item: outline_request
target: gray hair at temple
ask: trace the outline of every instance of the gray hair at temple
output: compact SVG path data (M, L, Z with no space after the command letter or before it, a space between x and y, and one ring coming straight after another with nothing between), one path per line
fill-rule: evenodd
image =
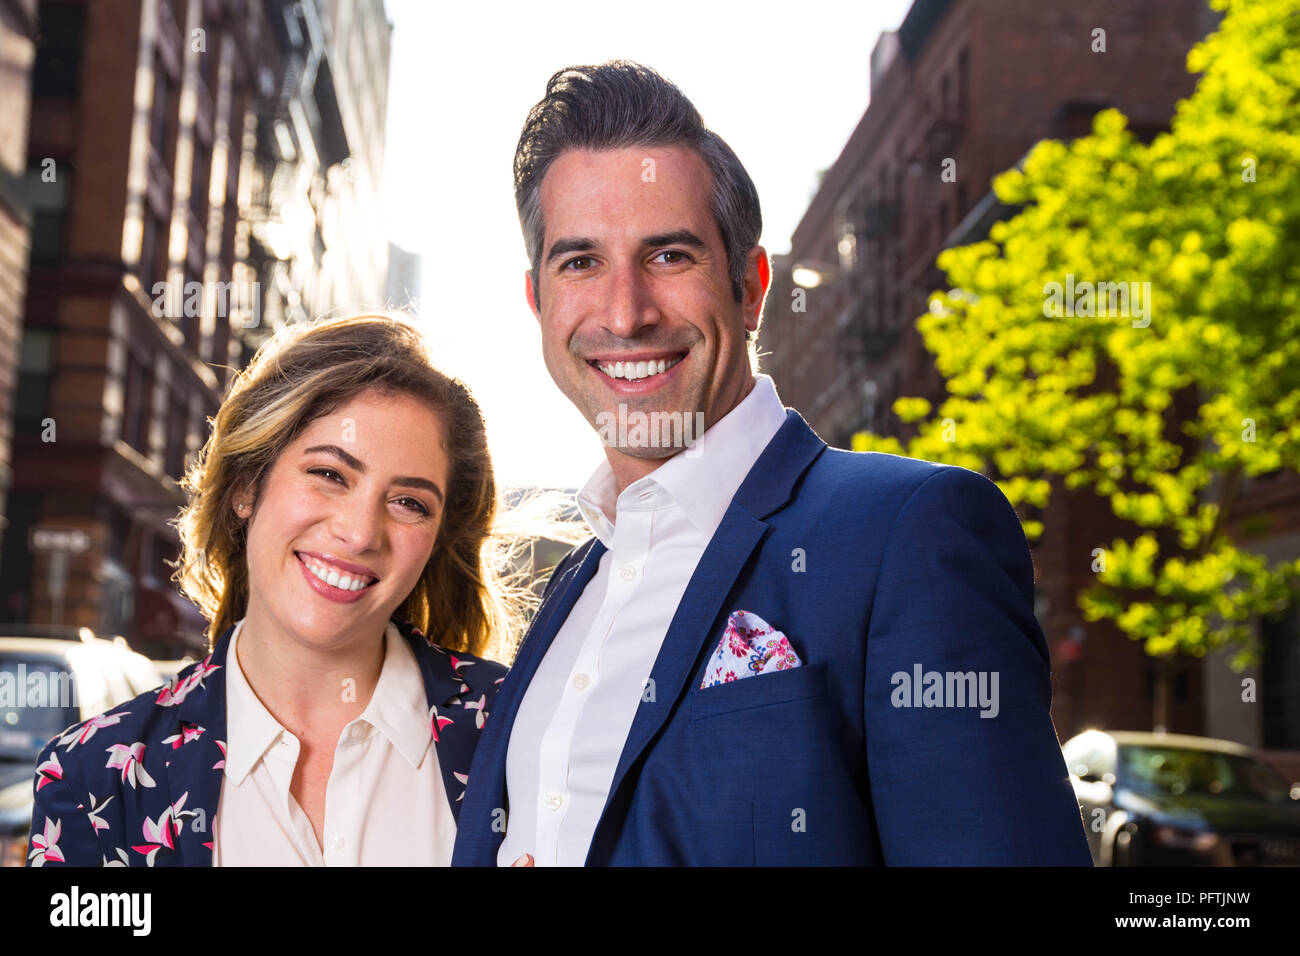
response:
M685 146L699 153L713 175L711 205L727 254L729 275L736 302L743 301L746 260L761 235L762 220L758 194L750 177L729 145L704 125L699 112L678 87L648 67L628 60L613 60L600 65L574 66L557 71L548 82L545 97L530 110L519 140L513 164L515 199L530 263L534 295L538 290L544 230L540 198L541 182L554 159L572 149L607 150L635 147Z

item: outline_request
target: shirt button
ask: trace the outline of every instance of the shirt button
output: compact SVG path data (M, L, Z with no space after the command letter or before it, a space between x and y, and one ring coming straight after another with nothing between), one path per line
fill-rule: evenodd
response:
M334 851L340 851L346 842L342 836L337 836L331 841L330 848Z
M590 685L590 677L586 674L580 673L575 675L572 682L574 688L579 691L585 690Z
M620 574L625 581L631 581L635 579L637 575L637 569L631 564L622 566Z
M543 802L544 806L548 809L554 811L558 810L562 803L562 798L560 794L556 792L550 792L545 795Z

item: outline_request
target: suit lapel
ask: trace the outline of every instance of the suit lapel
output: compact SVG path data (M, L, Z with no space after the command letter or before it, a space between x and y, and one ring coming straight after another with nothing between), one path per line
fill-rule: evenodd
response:
M192 669L188 676L173 683L160 694L159 704L177 706L177 719L171 735L159 744L172 749L165 768L170 805L166 811L174 828L177 864L188 866L211 866L215 823L224 773L226 738L226 657L233 625L220 636L212 653ZM148 846L149 834L127 834L131 840L143 838ZM161 818L152 822L160 833L165 828Z
M723 603L770 526L763 519L785 505L791 498L798 480L827 446L794 410L787 410L787 419L750 470L699 561L670 624L624 746L587 857L588 864L599 861L615 821L621 826L621 814L612 812L627 772L672 715L691 675L718 636L712 625L723 609Z
M469 789L465 804L471 826L459 828L456 863L464 861L482 865L492 863L503 834L491 826L494 810L507 808L506 777L506 760L511 732L523 697L541 661L570 612L592 577L606 548L597 540L593 538L574 553L574 560L551 591L548 599L538 610L494 703L491 718L487 721L479 740L473 764L474 786Z

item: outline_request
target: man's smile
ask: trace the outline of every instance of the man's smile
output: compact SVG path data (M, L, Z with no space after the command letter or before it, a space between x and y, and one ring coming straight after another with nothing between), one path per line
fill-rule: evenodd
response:
M688 356L688 352L658 353L632 353L616 358L612 356L586 360L587 364L593 369L606 386L621 394L641 394L656 390L675 376L678 368Z

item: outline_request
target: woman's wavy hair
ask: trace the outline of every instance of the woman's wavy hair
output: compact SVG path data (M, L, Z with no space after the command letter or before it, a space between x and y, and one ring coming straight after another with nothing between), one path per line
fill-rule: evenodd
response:
M434 368L424 336L402 317L386 314L359 314L288 325L261 347L246 369L236 375L214 421L207 443L181 483L190 501L173 522L181 537L181 553L173 579L209 620L208 646L246 613L249 592L245 522L234 513L234 500L268 473L286 447L311 423L365 392L411 396L426 403L439 417L447 447L450 475L443 515L432 554L413 590L392 615L412 623L439 647L507 660L535 601L534 592L521 584L527 572L515 563L525 534L504 535L497 525L499 502L481 409L464 384ZM551 537L537 521L527 530Z

